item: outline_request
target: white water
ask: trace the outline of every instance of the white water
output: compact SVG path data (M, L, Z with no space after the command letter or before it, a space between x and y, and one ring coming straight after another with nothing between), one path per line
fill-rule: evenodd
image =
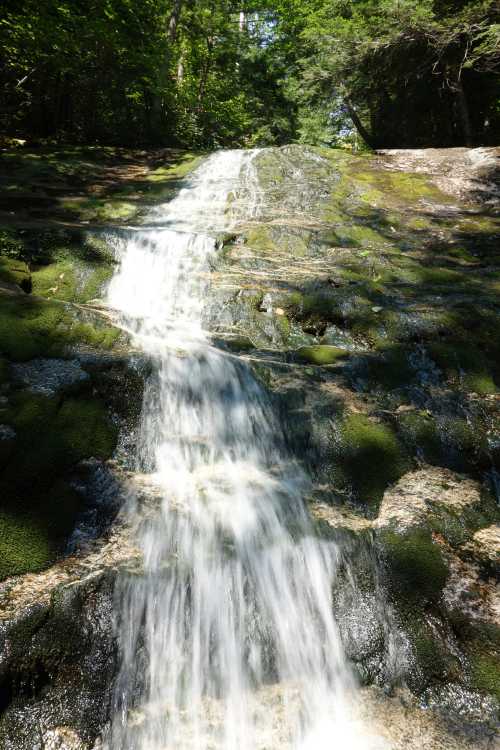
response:
M316 540L302 499L308 480L286 453L281 429L268 399L244 363L213 348L202 326L203 306L210 292L210 263L216 252L215 234L257 214L263 198L253 163L259 152L225 151L208 157L176 199L152 213L155 228L131 233L121 245L121 265L109 288L109 304L122 313L125 325L134 332L136 342L151 358L155 366L146 390L138 452L138 471L147 474L152 496L149 502L132 502L129 510L139 525L139 543L144 555L144 573L129 576L121 585L121 667L115 691L115 715L104 745L111 750L266 750L288 748L307 750L358 750L380 746L368 738L353 712L354 681L346 662L332 610L331 591L339 554L334 544Z

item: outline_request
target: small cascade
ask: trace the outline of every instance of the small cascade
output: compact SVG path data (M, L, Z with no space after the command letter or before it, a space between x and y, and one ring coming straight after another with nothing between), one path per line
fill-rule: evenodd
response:
M196 170L176 199L152 212L147 227L115 239L121 265L110 285L108 301L154 366L145 393L136 468L154 489L148 501L131 498L127 511L133 518L144 559L143 572L122 574L118 586L119 605L120 669L116 683L112 723L103 741L106 750L255 750L259 749L364 750L383 747L377 740L368 736L355 714L355 682L344 653L332 607L332 590L341 554L335 543L316 538L303 499L309 480L287 453L281 427L267 396L246 364L213 347L203 325L203 309L210 292L210 266L216 252L216 235L256 216L265 197L260 189L256 164L260 151L224 151L211 156Z

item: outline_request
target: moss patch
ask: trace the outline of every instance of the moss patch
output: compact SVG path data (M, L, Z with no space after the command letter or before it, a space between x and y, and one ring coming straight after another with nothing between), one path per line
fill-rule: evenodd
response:
M0 511L0 580L12 575L18 575L28 572L36 572L49 565L53 557L54 552L51 546L49 538L43 526L34 518L17 513L11 513Z
M3 422L13 428L16 434L9 459L0 474L0 494L2 501L0 516L0 547L2 551L1 577L39 569L54 559L73 527L82 502L78 493L67 481L66 476L78 462L91 457L105 459L110 456L116 443L116 429L109 419L105 406L99 400L87 397L61 399L57 396L50 397L34 394L23 390L11 394L8 408L2 416Z
M301 360L308 363L322 366L336 364L344 360L350 356L350 352L341 348L329 345L302 346L295 352L296 356Z
M440 597L448 575L448 569L439 547L432 539L430 532L425 529L416 529L402 535L390 530L384 530L380 535L380 539L384 552L389 583L393 592L407 600L422 603L426 601L433 602L437 601Z
M442 342L433 342L428 345L429 354L448 378L467 391L472 391L484 395L496 393L498 389L495 382L493 368L487 356L471 342L467 342L460 340L450 340Z
M87 323L79 322L62 303L43 301L28 297L19 299L0 296L0 350L9 358L15 361L25 361L40 356L61 356L69 346L80 343L101 348L109 348L119 336L119 330L106 326L97 328Z
M365 503L376 507L380 501L387 486L398 479L410 466L408 459L393 430L387 425L377 422L362 414L350 414L344 418L339 427L337 443L335 447L338 481L352 490L356 498Z
M472 660L471 666L472 676L472 681L475 688L484 692L494 695L500 704L500 657L495 654L484 654L476 656Z
M0 280L4 281L10 284L14 284L27 293L30 293L32 289L32 281L30 272L28 266L21 260L0 255Z

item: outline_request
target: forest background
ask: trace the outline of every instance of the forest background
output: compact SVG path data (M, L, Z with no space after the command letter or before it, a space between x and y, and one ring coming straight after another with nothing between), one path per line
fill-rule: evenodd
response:
M500 4L487 0L280 0L69 0L3 0L0 16L0 131L6 136L36 141L137 146L172 145L208 149L229 146L261 146L295 141L332 146L350 144L356 147L486 145L500 143Z

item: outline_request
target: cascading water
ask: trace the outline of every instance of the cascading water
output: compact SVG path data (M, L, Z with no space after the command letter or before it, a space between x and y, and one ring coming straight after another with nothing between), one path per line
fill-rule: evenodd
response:
M121 246L121 265L109 288L109 305L122 313L123 321L154 365L146 390L138 454L138 471L147 474L151 500L129 502L144 558L144 570L123 577L120 587L121 605L120 628L121 666L115 689L115 714L103 745L110 750L233 750L284 748L355 750L380 746L366 735L353 714L353 680L343 652L332 609L331 593L339 552L335 545L315 538L302 498L308 482L296 463L287 455L281 430L268 399L244 363L213 347L202 325L203 306L209 290L210 263L216 252L215 235L256 214L261 198L254 161L259 151L227 151L212 155L198 168L178 197L149 216L154 227L130 233Z

